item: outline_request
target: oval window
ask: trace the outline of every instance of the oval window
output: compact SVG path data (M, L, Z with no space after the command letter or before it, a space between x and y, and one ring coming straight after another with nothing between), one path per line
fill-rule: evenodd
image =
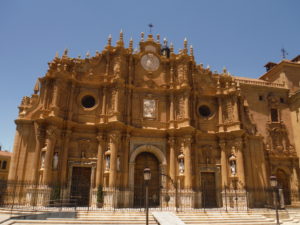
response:
M199 114L203 117L209 117L211 115L211 111L209 107L205 105L203 105L199 107Z
M83 97L81 101L82 106L86 108L91 108L95 106L96 102L95 98L94 97L90 95L87 95Z

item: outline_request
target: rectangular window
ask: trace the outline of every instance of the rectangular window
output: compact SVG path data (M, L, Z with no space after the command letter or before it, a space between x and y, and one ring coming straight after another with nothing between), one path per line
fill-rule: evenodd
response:
M271 110L271 121L274 122L278 122L279 120L278 114L278 110L273 108Z

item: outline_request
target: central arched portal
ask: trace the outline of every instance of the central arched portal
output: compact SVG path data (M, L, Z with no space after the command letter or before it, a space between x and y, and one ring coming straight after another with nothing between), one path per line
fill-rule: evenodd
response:
M160 195L160 177L159 162L157 158L151 153L147 152L143 152L137 155L135 162L134 179L134 207L144 207L145 205L145 184L143 174L144 169L148 166L151 170L151 179L149 183L149 207L155 207L159 206L160 202L159 203Z

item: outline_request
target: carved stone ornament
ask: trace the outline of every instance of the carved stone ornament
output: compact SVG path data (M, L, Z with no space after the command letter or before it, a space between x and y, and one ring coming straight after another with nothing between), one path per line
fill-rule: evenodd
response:
M185 114L184 103L184 96L180 96L178 100L178 111L177 118L179 119L183 119Z
M142 56L141 60L141 64L143 68L147 71L151 72L156 71L159 67L160 63L158 58L152 53L149 53Z
M120 60L118 57L115 61L113 69L114 75L116 78L119 78L121 73L121 65Z
M148 118L156 118L156 100L150 99L144 99L143 102L143 117Z
M271 93L267 96L268 104L270 107L278 107L279 103L279 98L272 93Z

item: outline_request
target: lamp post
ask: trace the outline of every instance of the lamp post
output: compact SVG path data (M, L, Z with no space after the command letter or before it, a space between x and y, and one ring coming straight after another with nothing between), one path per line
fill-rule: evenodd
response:
M148 216L149 213L147 212L149 211L148 208L148 185L151 178L151 172L150 168L145 168L144 171L144 177L146 192L146 225L150 224L147 222L149 221Z
M275 202L276 217L277 225L280 225L279 221L278 208L278 201L277 194L278 188L277 184L278 184L276 176L272 175L271 177L270 175L270 184L273 190L273 195Z

